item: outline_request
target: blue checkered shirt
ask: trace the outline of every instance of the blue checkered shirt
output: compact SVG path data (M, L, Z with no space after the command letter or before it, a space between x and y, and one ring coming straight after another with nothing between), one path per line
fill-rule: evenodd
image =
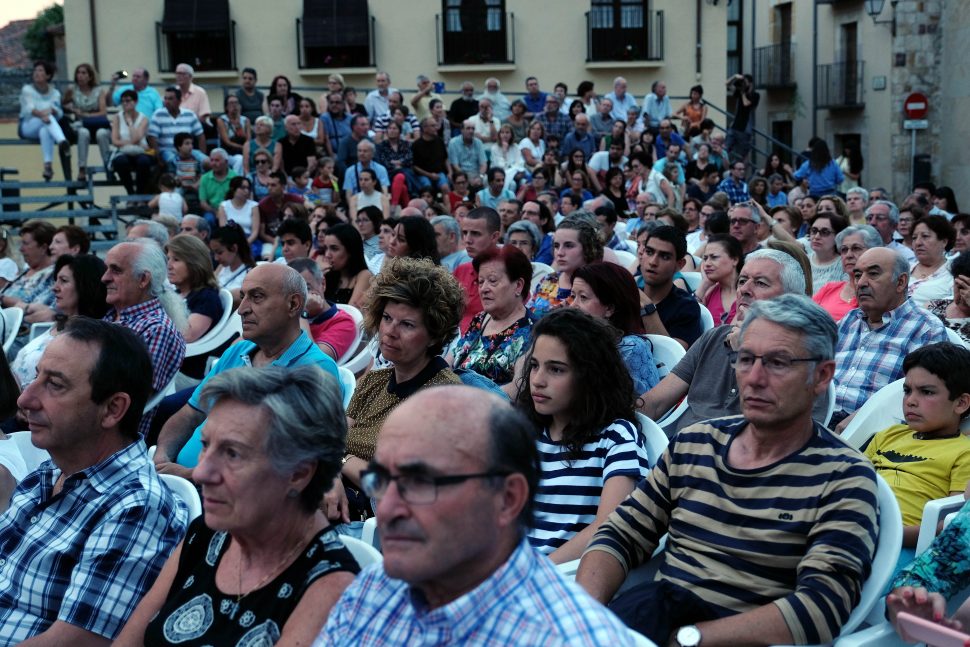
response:
M0 645L17 644L48 629L57 620L110 639L116 636L153 582L164 563L185 532L187 512L161 484L142 442L135 442L97 464L66 478L60 493L53 494L54 484L62 473L48 460L19 484L12 497L9 509L0 519Z
M731 205L733 205L750 200L750 196L747 183L742 181L737 184L732 177L727 177L718 184L717 190L727 194Z
M900 306L882 315L882 325L872 331L860 308L850 311L840 322L836 355L836 409L851 413L857 411L876 391L894 381L903 377L903 360L908 353L925 345L937 342L947 341L945 329L940 320L909 300L905 300Z
M565 115L558 111L550 117L549 114L544 112L536 115L534 121L541 123L544 127L546 137L553 135L557 136L561 141L573 127L572 121Z
M421 592L402 581L388 577L379 563L365 569L345 592L331 612L327 623L313 647L338 645L355 646L381 645L436 646L460 645L464 647L525 645L534 646L582 645L615 647L634 644L622 622L559 572L553 564L523 541L501 567L473 590L440 608L429 609Z
M119 313L113 308L105 315L104 320L127 327L138 335L145 343L151 359L153 368L152 390L157 393L166 387L179 370L185 355L185 341L182 335L176 328L157 298L153 298L148 301L125 308ZM147 415L143 416L139 426L139 431L143 436L147 434L154 411Z

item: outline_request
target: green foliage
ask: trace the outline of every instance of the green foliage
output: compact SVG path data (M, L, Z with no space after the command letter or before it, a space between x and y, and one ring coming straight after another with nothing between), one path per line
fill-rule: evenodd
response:
M24 46L32 60L41 60L54 61L55 55L53 38L47 34L47 28L64 22L63 5L53 4L40 12L34 22L26 32L23 41Z

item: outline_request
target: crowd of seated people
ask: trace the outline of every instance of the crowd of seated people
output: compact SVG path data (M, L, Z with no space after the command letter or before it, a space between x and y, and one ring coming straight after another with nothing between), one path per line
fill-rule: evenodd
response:
M419 616L459 600L475 601L467 621L486 624L491 613L507 614L489 633L552 642L562 627L542 626L544 592L523 586L501 597L511 572L560 591L578 644L592 644L626 624L659 644L821 643L838 635L870 571L879 526L875 475L893 473L907 548L913 547L924 501L966 490L967 352L953 342L970 343L970 222L947 187L919 185L897 204L885 190L863 188L861 160L851 147L835 160L821 139L790 167L778 153L754 172L740 123L729 124L727 142L708 118L700 85L675 114L661 80L639 102L622 77L600 98L589 83L573 101L563 83L547 94L531 76L521 98L506 97L492 78L480 96L469 82L448 110L423 74L412 97L395 89L385 71L361 102L337 74L319 103L295 93L285 76L260 91L251 67L215 117L189 66L179 66L176 83L148 106L147 72L98 99L123 109L103 125L97 110L83 107L82 129L115 147L113 168L137 191L145 177L133 137L170 166L154 217L133 223L127 239L97 259L83 229L35 220L0 238L1 305L24 311L23 329L3 332L20 404L0 400L4 431L26 430L52 461L26 469L0 439L0 494L11 510L0 518L0 540L13 534L33 499L116 456L192 482L202 493L204 520L184 520L180 506L145 485L151 504L167 511L130 601L82 613L69 586L37 612L14 603L27 589L0 592L11 640L97 636L124 644L173 644L253 628L245 640L394 645L429 635ZM931 616L956 585L937 573L938 547L897 575L889 607ZM873 395L904 377L904 425L865 431L875 438L863 453L836 439ZM80 360L129 344L145 349L146 385L111 380L81 388L77 374L122 370ZM217 363L183 356L223 318L219 289L229 290L242 335L213 353ZM339 537L357 537L375 516L385 565L362 573ZM54 433L77 401L91 414L76 425L105 435L103 456ZM615 595L627 572L644 564L667 532L658 581ZM41 106L23 115L48 154L61 139ZM648 457L644 419L662 423L669 445L662 457ZM165 391L177 374L197 380L142 416L147 396ZM353 395L338 378L337 361L358 357ZM684 348L672 363L659 361L656 335ZM755 523L750 510L777 507L776 492L797 503ZM26 97L53 96L41 64ZM582 558L575 583L557 572L543 555L560 564ZM18 545L9 552L25 570L44 557ZM78 70L74 97L91 95L93 70ZM403 609L393 620L375 610L397 604ZM58 532L56 509L40 532ZM89 321L117 323L122 337ZM206 129L221 143L206 154ZM52 324L31 339L30 325ZM955 530L938 542L961 541Z

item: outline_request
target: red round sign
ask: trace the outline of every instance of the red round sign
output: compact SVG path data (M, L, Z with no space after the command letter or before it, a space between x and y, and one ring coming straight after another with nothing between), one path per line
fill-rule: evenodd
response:
M909 119L922 119L926 117L929 108L928 99L923 93L915 92L907 96L903 105L905 116Z

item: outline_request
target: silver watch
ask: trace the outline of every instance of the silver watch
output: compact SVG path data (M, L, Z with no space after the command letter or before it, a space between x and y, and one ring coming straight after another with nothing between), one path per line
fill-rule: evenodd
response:
M701 633L699 629L696 625L689 625L680 628L677 630L675 638L680 647L698 647L701 642Z

